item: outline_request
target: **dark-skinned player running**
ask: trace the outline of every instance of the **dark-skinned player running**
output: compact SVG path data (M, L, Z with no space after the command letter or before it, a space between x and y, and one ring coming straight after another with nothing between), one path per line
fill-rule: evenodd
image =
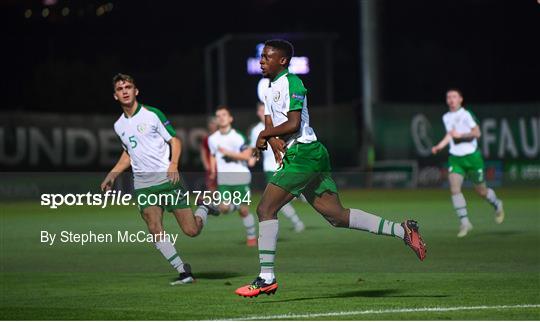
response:
M299 77L289 72L288 67L293 54L293 45L284 40L270 40L265 42L260 62L263 76L270 79L270 85L265 94L265 129L260 134L256 143L256 150L265 150L269 144L273 149L276 160L281 166L267 185L257 209L259 221L259 236L258 240L260 267L260 273L253 282L237 289L236 294L246 297L255 297L261 294L274 294L278 287L274 271L274 263L278 232L277 212L295 197L303 194L314 209L324 217L332 226L367 231L379 235L393 236L403 240L416 254L420 260L424 260L426 253L426 246L419 233L418 223L413 220L406 220L400 224L357 209L344 208L340 201L336 185L331 176L330 158L327 150L323 144L318 141L314 131L310 126L307 102L307 91Z

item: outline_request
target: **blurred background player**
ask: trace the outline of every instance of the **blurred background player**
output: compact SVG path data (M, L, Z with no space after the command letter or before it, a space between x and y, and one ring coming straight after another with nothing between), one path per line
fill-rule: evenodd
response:
M233 117L230 109L225 106L219 106L216 111L216 118L218 130L208 138L209 148L211 153L210 162L211 178L215 178L217 169L217 190L220 194L222 199L228 199L228 196L233 196L231 202L222 202L219 206L221 213L229 213L237 210L242 219L247 235L247 246L252 247L257 246L257 240L255 222L254 216L249 211L249 206L251 174L247 164L252 154L252 151L247 144L245 137L232 128Z
M211 169L210 171L211 166L210 159L211 155L210 150L208 144L208 137L217 131L217 124L216 120L214 116L208 118L207 123L207 129L208 133L203 138L201 142L200 149L200 155L201 161L205 170L205 186L207 191L215 191L217 187L216 177L211 178Z
M478 146L477 140L482 135L476 118L470 110L466 109L462 106L463 102L462 92L458 89L449 89L446 93L446 103L449 107L449 111L443 115L443 121L447 134L437 145L432 148L432 153L437 154L450 143L449 158L449 175L448 176L453 206L460 221L460 227L457 235L459 238L466 236L473 227L468 217L467 205L461 189L465 177L467 177L473 182L476 192L493 206L495 210L495 222L499 224L503 222L504 218L503 202L497 197L493 189L487 187L485 180L484 169L484 161Z
M303 194L314 209L318 212L333 226L372 232L378 235L394 236L404 241L416 254L420 260L424 260L426 253L426 247L418 231L418 224L412 220L405 220L401 225L358 209L344 208L341 203L335 183L331 176L330 156L324 145L318 141L314 130L310 127L307 103L307 91L299 77L289 72L288 67L294 51L292 44L284 40L270 40L265 42L260 61L263 76L270 79L270 86L265 95L265 128L257 138L255 151L264 150L270 145L278 162L281 166L267 185L257 209L259 221L259 249L260 273L253 282L237 289L235 294L246 297L255 297L261 294L274 294L278 287L274 271L274 264L279 226L276 213L295 197Z
M270 146L266 150L262 151L262 164L267 183L277 170L279 166L275 159L274 154ZM258 101L256 114L260 121L251 129L249 138L251 147L256 148L255 144L259 134L265 129L264 121L265 117L264 112L264 103ZM281 207L281 211L292 223L295 232L302 232L306 227L299 217L295 209L290 202ZM249 161L249 166L253 167L258 160L253 156Z
M137 200L143 202L138 204L139 210L148 227L148 231L156 237L155 246L165 258L178 272L179 276L171 285L191 283L194 281L190 265L183 262L174 246L169 240L162 237L164 232L162 220L164 210L172 212L183 232L190 237L195 237L200 233L207 219L208 208L204 206L199 207L194 215L189 205L189 201L184 197L176 200L177 194L186 192L180 181L178 169L178 163L181 152L181 144L172 125L166 117L159 109L141 104L137 100L138 91L133 77L123 74L117 74L113 79L114 98L119 102L123 112L114 125L114 129L122 143L124 150L116 164L103 181L101 185L101 190L108 190L112 188L118 175L131 166L133 173L135 193ZM160 204L150 204L144 202L150 194L172 196L168 202L163 197Z

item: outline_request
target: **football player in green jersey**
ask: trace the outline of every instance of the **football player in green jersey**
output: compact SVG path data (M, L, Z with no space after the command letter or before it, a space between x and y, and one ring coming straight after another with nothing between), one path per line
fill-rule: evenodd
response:
M476 191L480 196L488 201L495 209L495 222L499 224L503 222L505 214L502 201L498 199L493 189L487 187L484 174L484 161L481 153L479 149L477 140L481 135L480 127L476 118L471 111L463 107L463 96L459 89L452 88L446 91L446 102L450 110L443 115L443 121L447 134L437 145L432 148L432 153L436 154L448 145L450 145L449 154L449 173L448 178L452 197L451 198L456 213L460 221L460 226L457 237L461 238L466 236L473 227L468 217L466 202L461 190L464 179L467 177L473 182Z
M256 144L256 150L264 150L270 145L280 167L267 185L257 209L259 221L259 247L260 273L253 282L237 289L236 294L246 297L253 297L262 294L274 294L278 286L274 273L274 264L278 231L277 212L295 197L303 194L316 211L320 213L333 226L368 231L378 235L394 236L404 241L416 254L420 260L424 260L426 253L426 247L418 231L418 224L412 220L406 220L400 224L357 209L344 208L339 199L337 187L331 176L330 158L324 145L318 141L314 131L310 126L307 99L307 91L299 77L289 72L288 67L293 55L293 46L286 40L270 40L265 43L260 62L263 76L270 79L270 85L265 94L265 129L259 134Z
M115 123L114 128L121 142L124 149L117 163L102 182L101 189L108 190L112 188L118 175L130 167L133 171L134 184L139 210L147 226L150 233L154 235L156 247L179 274L178 278L170 285L184 284L193 282L193 277L190 265L182 261L171 241L165 237L162 218L164 210L172 212L176 218L179 225L185 234L191 237L197 236L205 224L208 213L215 214L216 210L209 206L201 205L194 214L184 193L184 189L179 180L178 163L181 151L181 144L171 123L159 109L137 102L138 89L132 76L118 73L113 79L114 98L119 102L123 112Z

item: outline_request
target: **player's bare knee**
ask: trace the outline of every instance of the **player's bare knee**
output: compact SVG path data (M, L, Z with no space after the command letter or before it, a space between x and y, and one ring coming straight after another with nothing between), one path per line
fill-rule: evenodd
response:
M268 206L267 208L264 204L260 203L257 207L256 212L260 222L261 221L264 219L266 219L265 216L268 212Z
M451 194L453 195L460 194L461 192L461 188L459 187L450 187Z
M482 186L477 186L476 185L475 190L479 196L483 197L484 199L487 195L487 193L488 189L486 187Z
M182 229L186 236L187 235L189 237L195 237L199 235L200 231L195 227L187 227Z
M487 191L478 191L477 189L477 193L480 197L485 198L487 195Z
M261 203L257 206L257 210L256 210L259 221L263 221L268 220L275 219L272 213L272 209L266 204Z
M148 226L148 230L150 234L156 235L162 233L162 227L160 223L149 223Z

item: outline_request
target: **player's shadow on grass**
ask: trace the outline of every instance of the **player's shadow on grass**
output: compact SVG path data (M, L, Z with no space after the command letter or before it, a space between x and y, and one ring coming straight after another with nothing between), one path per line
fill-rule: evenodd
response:
M394 289L380 289L378 290L363 290L344 292L322 296L306 297L272 301L258 302L261 303L270 303L289 302L322 299L347 298L361 297L374 298L382 297L403 298L439 298L448 297L448 295L440 294L399 294L402 290Z
M487 236L485 235L505 236L509 236L523 234L524 232L522 231L510 230L507 230L503 231L490 231L480 232L476 234L480 236L482 235Z
M200 272L195 275L196 279L204 279L215 280L232 278L237 277L242 275L234 272L218 271L214 271L216 272Z
M285 237L279 237L278 240L280 242L288 242L292 239ZM240 245L245 247L246 242L244 241L240 241L235 244ZM255 250L258 250L256 249L258 248L254 247Z

